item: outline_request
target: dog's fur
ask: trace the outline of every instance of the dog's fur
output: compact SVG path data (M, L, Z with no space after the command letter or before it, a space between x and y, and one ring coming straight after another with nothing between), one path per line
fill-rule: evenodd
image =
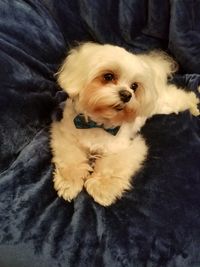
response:
M156 114L164 114L177 113L189 109L194 116L200 115L197 106L198 100L193 92L186 92L167 82L168 77L176 70L176 65L173 60L163 53L152 52L146 55L135 55L118 46L85 43L76 48L71 50L58 74L58 83L68 93L70 98L66 103L62 120L58 122L53 122L51 130L51 144L53 155L53 161L55 165L54 184L59 196L69 201L75 198L83 188L93 197L95 201L104 206L110 205L122 196L123 192L131 188L131 178L141 167L147 156L148 149L143 138L138 132L147 119ZM84 114L85 118L89 118L106 128L110 127L121 126L116 136L111 135L102 128L78 129L74 126L73 120L78 113ZM122 100L120 94L123 89L130 99Z

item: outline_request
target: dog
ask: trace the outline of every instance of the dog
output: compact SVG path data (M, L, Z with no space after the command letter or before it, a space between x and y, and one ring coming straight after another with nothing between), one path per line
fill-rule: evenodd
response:
M51 126L51 135L52 161L55 165L54 180L54 186L59 196L70 202L84 189L91 195L94 201L104 206L109 206L122 197L123 193L131 188L132 177L141 169L148 153L148 148L140 132L141 127L145 124L146 120L156 114L164 114L177 113L188 110L195 116L199 115L198 105L199 101L194 92L187 92L173 84L168 84L168 79L176 70L176 64L169 56L162 52L152 52L148 54L136 55L131 53L120 47L107 44L103 45L94 43L84 43L71 50L57 74L59 86L68 93L69 97L63 112L63 117L61 121L54 121Z

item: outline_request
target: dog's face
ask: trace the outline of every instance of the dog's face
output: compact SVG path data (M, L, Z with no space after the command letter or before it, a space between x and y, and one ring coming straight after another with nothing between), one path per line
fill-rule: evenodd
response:
M121 64L117 65L117 62L113 62L111 66L105 64L104 66L95 72L91 79L86 83L83 89L79 93L78 100L80 109L85 111L87 115L96 121L105 125L112 126L120 125L124 122L133 121L137 113L140 99L142 94L143 86L139 81L133 80L129 72L128 72L122 68Z
M150 114L154 106L158 92L156 84L160 78L156 76L156 72L150 63L156 64L150 57L145 60L145 56L138 56L130 53L120 47L109 45L101 45L90 43L86 43L76 49L72 50L63 65L59 73L58 80L61 87L68 92L69 96L74 99L77 111L83 113L95 121L106 126L118 126L125 122L129 122L134 120L136 116L146 115ZM167 76L167 70L163 71L164 76Z

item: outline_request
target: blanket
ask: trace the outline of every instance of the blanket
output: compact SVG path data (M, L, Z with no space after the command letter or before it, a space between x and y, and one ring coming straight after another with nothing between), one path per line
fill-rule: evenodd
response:
M176 59L180 67L179 73L174 77L174 82L198 94L197 88L200 82L200 0L165 0L161 1L151 0L73 0L0 0L0 7L0 267L142 267L200 267L200 118L193 117L186 111L176 115L157 115L150 119L142 129L142 133L149 147L149 155L141 171L134 177L132 190L124 194L123 198L111 206L106 208L99 205L84 191L71 203L59 198L54 189L52 179L53 166L51 162L51 151L49 145L49 127L53 113L61 100L58 96L59 89L54 75L64 59L68 50L77 42L90 41L120 45L135 53L139 53L155 49L163 49Z

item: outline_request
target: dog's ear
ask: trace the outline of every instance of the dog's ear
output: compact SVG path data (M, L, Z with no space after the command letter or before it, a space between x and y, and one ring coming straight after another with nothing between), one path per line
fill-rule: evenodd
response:
M141 56L141 57L150 67L152 69L155 80L155 83L157 83L158 87L162 84L163 85L167 83L167 79L172 76L172 74L178 70L178 65L169 55L162 51L153 51L148 54L142 55Z
M84 43L80 44L76 47L70 50L64 62L56 75L58 79L58 82L61 88L63 88L68 93L71 98L76 97L84 86L88 77L88 72L91 71L88 67L88 57L89 59L91 53L94 54L95 50L98 45L97 44L88 42L89 43Z
M160 74L165 76L166 76L167 79L169 77L178 70L178 63L171 57L166 53L162 51L154 51L150 53L149 56L152 60L150 61L153 63L155 71L158 72L164 72ZM158 74L159 76L159 73L157 73Z
M74 97L79 93L79 84L80 78L79 63L80 65L78 49L76 48L71 50L70 51L59 70L56 74L57 79L59 86L69 94L69 96L73 98Z
M160 97L167 88L168 86L168 79L178 68L178 64L170 57L165 53L163 52L158 51L154 51L147 54L141 54L137 56L142 60L142 61L145 67L146 86L147 90L144 90L143 93L142 97L141 114L146 115L144 116L149 116L149 114L153 114L155 107L155 105Z
M80 90L81 90L82 85L83 71L81 61L82 63L83 59L81 59L82 55L82 53L80 53L80 47L82 46L78 46L70 50L67 56L62 65L56 74L57 79L59 84L61 88L67 92L71 98L73 98L78 95Z

